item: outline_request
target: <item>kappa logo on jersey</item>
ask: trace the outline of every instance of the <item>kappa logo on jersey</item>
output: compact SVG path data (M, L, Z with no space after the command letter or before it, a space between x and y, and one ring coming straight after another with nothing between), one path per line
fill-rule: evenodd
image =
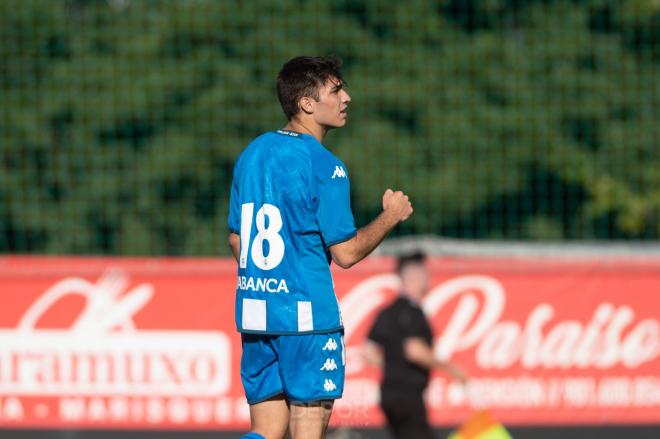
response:
M337 389L337 387L333 382L331 379L325 379L324 384L324 390L327 392L333 391Z
M320 369L320 370L331 371L336 370L338 367L334 359L328 358Z
M343 167L344 166L339 166L337 165L331 178L333 179L338 178L346 178L346 173Z
M333 351L337 349L338 345L337 345L336 341L331 338L329 338L325 345L322 349L323 351L330 350L328 351Z

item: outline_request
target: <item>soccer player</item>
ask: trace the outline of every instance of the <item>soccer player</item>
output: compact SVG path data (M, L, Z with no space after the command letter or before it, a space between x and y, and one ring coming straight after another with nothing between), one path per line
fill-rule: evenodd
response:
M247 146L236 162L231 190L229 220L229 244L238 263L238 284L236 292L236 325L242 337L241 377L250 409L252 431L242 437L253 439L280 439L289 431L294 439L324 438L334 401L343 394L345 358L342 322L329 267L331 260L343 268L349 268L370 254L393 228L412 214L412 205L404 192L387 189L382 198L382 211L372 222L358 230L354 224L350 203L349 175L345 165L321 144L328 130L345 126L350 98L345 89L338 58L296 57L285 64L277 76L278 97L288 122L285 128L260 135Z

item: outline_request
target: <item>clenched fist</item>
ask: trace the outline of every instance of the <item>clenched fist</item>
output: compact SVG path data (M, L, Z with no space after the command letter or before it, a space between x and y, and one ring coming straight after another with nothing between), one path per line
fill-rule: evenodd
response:
M388 188L383 195L383 211L393 218L397 222L403 222L412 214L413 210L411 202L409 201L409 197L401 191L393 191Z

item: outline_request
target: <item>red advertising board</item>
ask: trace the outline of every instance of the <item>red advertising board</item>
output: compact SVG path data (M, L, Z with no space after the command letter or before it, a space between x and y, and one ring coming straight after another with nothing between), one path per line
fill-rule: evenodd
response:
M239 377L241 342L235 330L233 308L236 271L233 261L216 259L160 259L0 257L0 427L29 428L177 429L245 429L248 425L248 412ZM545 259L500 260L436 258L430 261L434 281L423 305L435 331L434 350L439 357L459 363L471 378L465 387L452 383L440 372L434 373L426 395L431 421L436 425L454 425L465 419L473 408L486 408L507 425L632 424L660 424L660 260L556 261ZM397 278L391 274L392 260L371 258L350 270L333 270L345 327L347 366L344 398L335 405L333 425L378 426L384 422L378 407L378 370L364 363L360 354L365 335L378 311L397 294Z

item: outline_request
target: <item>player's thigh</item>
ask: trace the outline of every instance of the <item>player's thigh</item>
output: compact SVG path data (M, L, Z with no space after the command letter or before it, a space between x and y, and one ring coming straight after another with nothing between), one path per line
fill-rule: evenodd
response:
M295 403L290 403L290 416L289 429L292 439L320 439L325 438L328 424L332 411L334 400L325 400L305 404Z
M288 428L290 414L288 404L283 395L278 395L267 400L250 405L251 431L258 433L268 439L282 439L284 438Z
M272 345L273 336L253 334L242 334L241 380L243 385L248 403L252 405L265 401L273 397L283 393L283 385L279 371L278 357Z

